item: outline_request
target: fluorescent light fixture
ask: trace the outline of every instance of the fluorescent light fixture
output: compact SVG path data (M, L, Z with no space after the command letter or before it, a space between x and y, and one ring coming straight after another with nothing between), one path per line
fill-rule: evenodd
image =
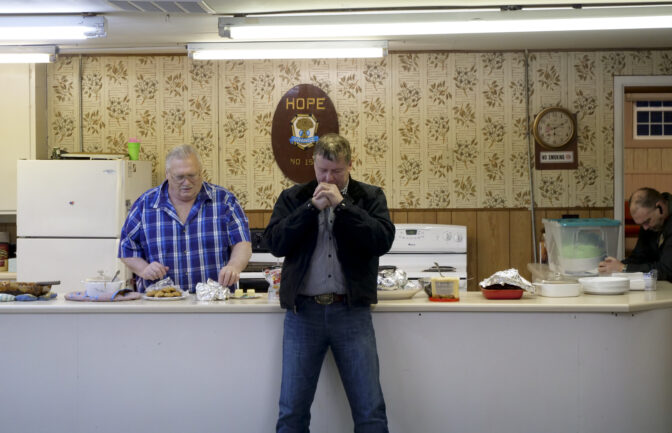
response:
M0 46L0 63L50 63L55 61L57 51L56 46Z
M304 16L299 15L287 16L223 17L219 18L219 36L237 40L278 40L336 38L340 39L355 38L426 35L475 34L599 30L664 29L672 28L672 6L658 8L655 12L648 8L637 9L629 8L603 10L563 9L483 11L472 10L443 12L435 11L423 13L367 14Z
M299 15L303 17L310 16L324 16L353 15L397 15L401 13L407 15L411 14L444 13L484 12L496 12L502 9L497 7L495 8L480 8L448 9L444 8L438 9L409 9L402 12L398 10L348 10L320 11L272 13L272 17L291 16L295 16ZM247 14L246 17L251 18L256 18L261 17L266 18L270 16L269 14Z
M22 16L0 16L0 41L26 41L59 40L80 40L91 38L106 37L105 27L106 21L104 17L100 16L45 15L24 15Z
M261 59L288 59L311 58L331 58L384 57L387 52L387 41L324 41L322 42L267 42L245 43L234 42L224 43L210 43L188 44L187 49L190 57L195 60Z

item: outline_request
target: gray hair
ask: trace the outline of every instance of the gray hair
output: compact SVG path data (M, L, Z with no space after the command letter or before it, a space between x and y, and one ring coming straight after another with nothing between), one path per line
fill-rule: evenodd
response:
M647 187L643 187L633 192L629 200L630 207L633 208L640 208L638 207L653 209L659 201L664 200L664 198L660 192L652 188Z
M178 159L183 160L187 159L193 155L196 159L199 167L199 172L202 168L202 162L200 157L198 153L195 148L188 144L183 144L173 148L166 156L165 163L165 169L167 174L170 169L173 160Z
M351 150L350 145L347 139L335 133L329 133L320 137L314 148L313 155L313 159L318 155L331 161L335 161L342 158L346 163L351 163Z

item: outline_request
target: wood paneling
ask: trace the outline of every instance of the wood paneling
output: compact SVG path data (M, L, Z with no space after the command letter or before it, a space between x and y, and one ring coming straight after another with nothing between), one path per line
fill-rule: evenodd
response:
M408 221L408 215L407 211L396 211L392 210L391 213L391 217L393 221L393 222L401 224L403 223L407 223Z
M477 286L479 281L478 276L479 269L478 262L478 255L479 257L477 238L477 211L463 210L457 210L452 212L452 224L466 226L467 230L467 259L468 289L471 290L478 290Z
M410 223L424 223L424 211L420 210L410 210L408 211L407 212L407 222Z
M452 224L452 217L451 212L443 210L440 210L436 212L436 223L439 224Z
M511 210L509 213L509 225L508 229L509 237L509 267L516 268L523 277L529 280L531 276L527 268L527 264L534 261L533 248L537 248L532 243L532 224L529 211L525 210Z
M248 218L250 228L258 228L265 227L263 216L264 216L263 213L255 212L247 212L246 214Z
M624 196L627 200L633 192L637 189L645 186L654 188L662 192L668 192L672 191L672 148L654 147L639 147L631 148L625 147L624 152Z
M477 259L478 265L478 279L479 281L495 272L509 268L510 259L509 254L509 236L510 216L508 211L496 210L486 210L478 212L476 216L477 226L477 233L476 238L478 255Z

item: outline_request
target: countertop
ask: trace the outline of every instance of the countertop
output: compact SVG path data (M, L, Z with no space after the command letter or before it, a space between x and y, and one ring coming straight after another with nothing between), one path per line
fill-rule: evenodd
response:
M431 302L423 291L417 293L412 299L381 301L373 307L373 312L566 312L587 313L592 312L615 313L628 313L672 307L672 283L658 281L656 291L631 291L621 295L593 295L583 294L577 297L559 298L543 297L526 293L518 300L486 300L480 292L461 292L459 302ZM264 293L259 298L250 300L197 301L194 294L183 300L165 301L140 300L116 302L79 302L65 300L61 294L57 299L46 301L18 302L0 302L0 314L24 313L67 314L130 313L279 313L284 311L277 302L268 302Z

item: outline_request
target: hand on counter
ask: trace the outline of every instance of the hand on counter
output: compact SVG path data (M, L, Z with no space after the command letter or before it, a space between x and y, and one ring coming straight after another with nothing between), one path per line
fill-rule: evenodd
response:
M170 268L158 262L147 263L143 258L139 257L127 257L120 260L134 273L145 280L156 280L164 277Z
M598 266L598 270L600 274L608 274L620 272L624 270L625 266L622 262L617 259L613 257L607 257L604 261L600 262Z
M219 284L225 287L230 286L239 281L240 275L243 269L245 269L252 254L251 242L242 241L235 244L232 249L229 261L225 266L220 269L218 276L218 280Z
M219 284L225 287L230 286L234 284L239 280L240 276L240 271L233 266L227 265L222 268L219 273L218 280Z

